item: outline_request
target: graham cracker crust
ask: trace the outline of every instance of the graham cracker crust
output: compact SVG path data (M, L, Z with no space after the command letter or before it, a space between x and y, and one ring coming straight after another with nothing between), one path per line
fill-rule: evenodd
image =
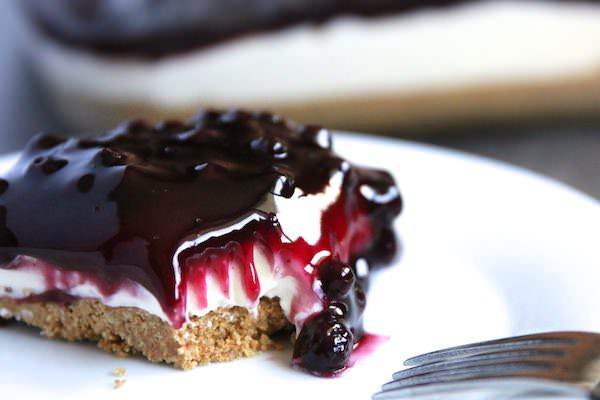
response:
M17 320L41 329L41 333L51 339L64 339L70 341L86 340L97 342L98 347L123 357L130 355L142 355L156 363L165 362L183 370L213 362L222 362L255 355L257 352L282 347L271 339L270 335L292 327L284 315L277 298L261 298L256 317L243 307L219 308L201 317L193 317L179 329L175 329L166 321L141 309L129 307L108 307L97 300L81 299L69 304L48 302L24 302L5 297L0 299L1 318Z

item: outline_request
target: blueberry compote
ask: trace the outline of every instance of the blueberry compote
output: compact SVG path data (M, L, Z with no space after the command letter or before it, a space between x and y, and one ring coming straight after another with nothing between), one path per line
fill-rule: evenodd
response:
M76 301L68 296L59 296L64 289L82 282L92 285L104 296L111 296L129 283L143 287L156 298L175 330L188 321L188 306L192 300L200 308L208 308L206 276L215 276L224 295L229 297L230 263L235 262L241 269L240 275L245 296L256 304L263 292L255 259L256 248L266 257L275 278L292 277L296 290L286 315L298 331L293 363L316 374L329 375L344 368L355 344L362 336L362 315L365 305L364 287L367 276L364 266L389 261L396 249L391 223L401 208L401 198L389 173L354 166L332 153L329 131L315 126L302 126L268 113L207 111L200 114L187 123L167 122L152 126L140 121L126 123L101 136L75 139L42 134L32 139L13 168L0 181L0 255L4 268L33 270L45 276L46 293L38 293L25 301ZM286 203L303 205L294 209L301 228L316 225L318 237L291 234L298 231L276 206ZM330 193L325 208L310 213L302 201Z

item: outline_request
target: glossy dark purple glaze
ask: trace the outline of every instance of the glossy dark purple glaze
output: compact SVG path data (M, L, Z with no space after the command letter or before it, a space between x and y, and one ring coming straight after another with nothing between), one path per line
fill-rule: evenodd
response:
M26 9L33 20L46 34L69 45L106 53L153 58L213 45L233 38L250 34L275 30L297 24L306 23L318 24L340 15L351 15L369 17L405 12L428 7L441 7L461 3L469 0L201 0L147 0L141 1L119 0L115 1L101 0L25 0Z
M321 317L314 315L300 331L299 344L307 334L313 340L328 322L340 327L336 337L348 330L347 346L342 355L334 350L324 355L312 357L328 345L298 345L295 354L296 363L309 370L321 373L345 366L353 345L362 335L362 312L365 305L364 276L358 278L351 264L360 258L371 264L390 259L395 251L391 222L401 209L401 200L391 175L381 171L353 167L331 152L331 138L326 130L313 126L301 126L271 114L232 111L201 113L189 123L167 122L152 127L140 121L127 123L104 135L92 138L65 139L49 135L39 135L30 142L17 163L0 181L0 257L8 268L28 268L26 255L42 261L36 268L45 274L47 288L69 287L72 276L55 274L56 268L83 273L80 278L93 281L105 296L126 287L126 282L137 282L154 294L176 329L187 320L186 285L204 279L209 270L221 279L224 288L228 286L227 263L233 258L239 259L244 268L243 285L249 299L258 300L261 284L256 280L252 249L257 245L263 246L286 273L309 280L307 287L322 300L324 310ZM276 215L260 208L263 200L271 194L290 198L296 188L307 194L321 193L334 174L344 174L339 197L322 213L320 241L310 245L301 238L294 241L285 240L285 226L280 226ZM180 252L181 244L249 216L255 219L237 230L205 240ZM306 277L305 268L317 253L324 250L332 256L314 265L314 272ZM52 290L27 301L69 301ZM324 357L331 361L324 366L313 362Z

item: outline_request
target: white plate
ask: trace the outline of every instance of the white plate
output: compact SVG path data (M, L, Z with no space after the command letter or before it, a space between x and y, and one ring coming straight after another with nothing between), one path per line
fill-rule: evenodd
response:
M581 329L600 331L600 255L600 206L596 201L569 188L525 171L476 157L401 141L338 135L336 145L339 152L355 162L389 169L396 177L405 199L405 211L396 226L403 240L404 252L401 261L373 277L365 318L367 331L388 335L392 338L376 352L338 379L316 378L289 368L290 352L266 353L254 358L199 368L186 373L140 359L119 359L88 344L72 344L40 338L37 331L12 325L0 329L0 395L4 398L35 399L158 398L171 399L242 398L247 399L314 398L338 398L367 399L399 368L406 357L440 347L507 335L544 330ZM113 389L112 369L126 367L126 384L119 390ZM0 160L0 169L6 168L10 161L4 158Z

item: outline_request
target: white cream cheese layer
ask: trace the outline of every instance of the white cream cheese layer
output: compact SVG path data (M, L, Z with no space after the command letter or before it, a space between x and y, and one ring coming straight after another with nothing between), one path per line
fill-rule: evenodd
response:
M108 297L104 295L99 287L93 281L88 279L80 272L56 270L54 273L56 278L54 284L49 285L45 278L45 267L38 269L38 265L44 263L32 257L23 257L27 267L20 269L6 269L0 268L0 297L9 297L15 299L20 299L35 295L39 295L51 290L58 290L70 296L100 300L104 304L111 307L135 307L140 308L167 321L168 319L157 300L147 289L140 285L132 282L126 282L112 295Z
M27 257L28 266L20 269L6 269L0 268L0 297L9 297L15 299L21 299L34 295L39 295L51 290L57 290L73 297L95 299L110 307L135 307L157 316L168 322L169 318L154 295L142 285L131 281L124 282L114 293L109 296L104 295L100 287L93 279L89 279L83 274L78 272L58 269L55 272L56 278L51 286L47 282L44 275L46 267L38 270L37 265L43 263L33 258ZM256 312L257 302L248 298L244 289L239 265L230 265L229 297L224 294L219 283L214 275L209 273L206 278L206 289L207 307L199 307L194 291L195 285L189 285L187 296L188 301L187 310L189 316L201 316L219 307L241 306ZM290 315L291 303L297 292L296 280L288 276L276 277L272 271L273 266L268 263L268 259L255 247L255 266L261 286L261 296L273 297L279 295L282 307L286 315Z
M533 82L590 72L600 66L600 5L586 3L533 0L491 0L471 3L456 7L424 10L401 15L376 18L339 18L320 26L300 26L270 33L249 36L197 51L153 61L114 58L68 48L31 36L32 53L37 59L36 66L47 82L62 93L69 92L100 100L140 103L158 107L173 108L203 105L228 107L302 103L310 100L387 93L407 93L489 83Z

